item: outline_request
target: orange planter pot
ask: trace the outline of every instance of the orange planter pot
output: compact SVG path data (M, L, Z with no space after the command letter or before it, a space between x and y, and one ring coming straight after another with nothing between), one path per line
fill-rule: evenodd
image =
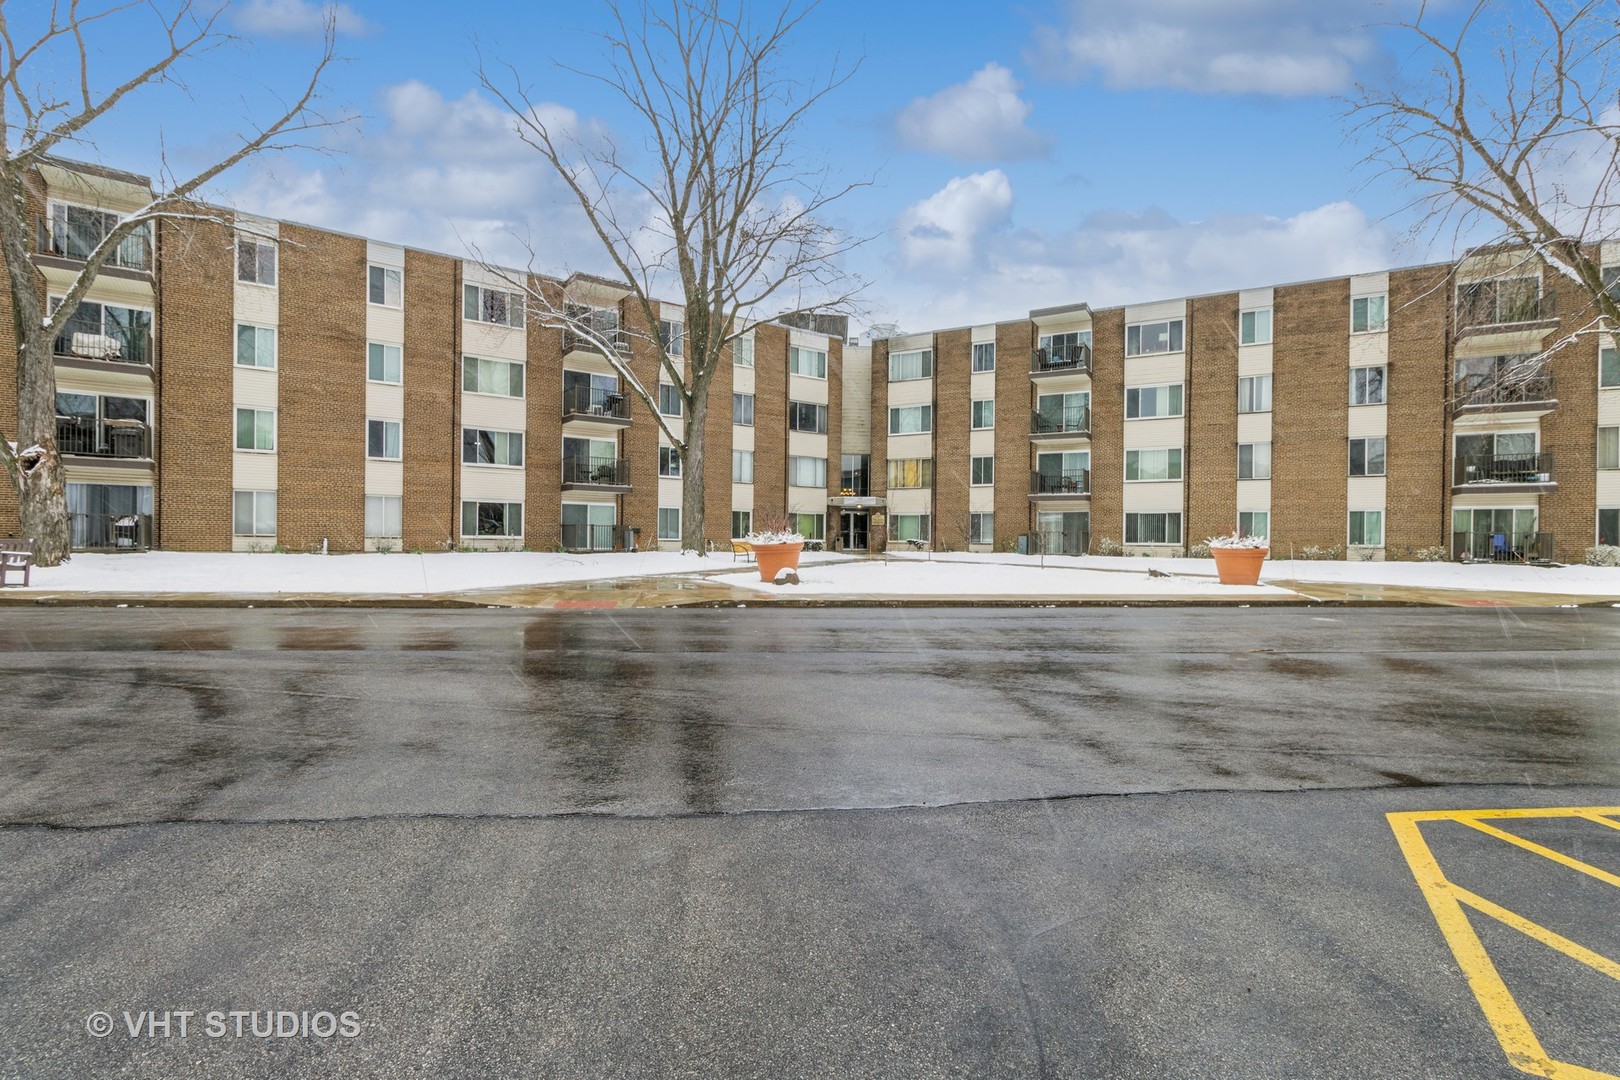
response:
M767 544L754 543L750 545L755 557L762 581L774 583L777 574L784 568L797 570L800 556L803 546L802 542Z
M1211 553L1215 560L1220 584L1257 586L1263 562L1269 553L1268 549L1222 548L1212 548Z

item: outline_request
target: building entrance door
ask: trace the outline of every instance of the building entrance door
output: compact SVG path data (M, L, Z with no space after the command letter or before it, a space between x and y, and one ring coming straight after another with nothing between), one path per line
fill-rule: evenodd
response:
M847 551L865 551L868 546L869 524L869 512L865 510L847 510L841 510L841 549Z

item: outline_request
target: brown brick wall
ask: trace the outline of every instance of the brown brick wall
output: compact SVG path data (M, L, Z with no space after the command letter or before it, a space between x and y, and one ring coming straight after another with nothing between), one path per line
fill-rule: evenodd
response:
M159 335L158 406L156 538L159 547L181 551L230 551L232 544L234 300L235 265L233 232L223 225L199 221L162 222L158 229L159 267L157 330Z
M1122 307L1093 313L1093 352L1091 438L1092 491L1090 528L1093 551L1101 537L1123 542L1123 430L1125 313Z
M280 315L277 541L289 550L310 550L326 539L332 552L361 550L364 536L365 397L367 256L364 240L284 223L281 230L279 279Z
M1193 299L1190 303L1188 385L1184 403L1186 411L1186 452L1183 460L1187 504L1184 537L1189 545L1233 531L1236 525L1237 444L1236 391L1238 375L1238 295L1233 293Z
M525 545L536 550L551 551L561 547L561 442L563 434L561 416L563 333L560 327L543 327L531 319L526 328ZM542 291L554 308L561 309L564 303L560 283L531 276L528 288Z
M966 550L969 533L969 514L971 402L971 329L955 329L934 336L934 407L933 542L937 549ZM998 428L1005 420L999 413L995 418Z
M753 520L756 529L764 522L784 515L786 511L786 464L787 432L786 428L788 329L775 325L761 325L755 331L755 476Z
M1272 552L1279 559L1303 547L1344 545L1347 539L1349 295L1349 279L1339 279L1277 288L1274 293Z
M404 411L402 438L404 485L402 503L402 544L408 550L439 551L456 542L459 532L459 510L454 489L459 478L459 434L456 414L459 403L460 261L413 250L405 251L403 377Z
M1385 541L1388 558L1409 558L1420 548L1449 544L1448 411L1446 404L1450 389L1448 352L1451 285L1450 267L1430 267L1390 273L1387 408Z
M621 455L628 459L632 491L620 499L619 525L640 529L640 546L644 549L655 548L657 541L659 427L653 411L632 394L631 414L633 423L621 436ZM620 323L631 335L630 367L640 382L656 399L661 378L661 348L657 340L656 327L647 328L638 303L631 297L620 303Z
M842 428L843 340L833 337L828 344L828 442L827 487L828 497L837 497L841 489ZM825 537L829 547L839 534L840 525L839 514L829 508L826 513Z
M1587 334L1554 354L1550 359L1559 406L1541 419L1540 450L1554 454L1554 477L1558 490L1541 496L1539 529L1553 532L1558 561L1582 562L1586 548L1595 543L1596 512L1596 438L1598 387L1598 350L1596 337ZM1548 345L1590 325L1590 304L1571 283L1544 271L1544 294L1551 297L1560 316L1559 327L1545 339Z
M732 482L731 462L733 445L732 432L732 395L735 382L730 350L726 349L722 353L711 381L708 396L708 411L705 426L704 497L704 535L706 540L722 543L731 538Z
M889 341L877 340L871 344L871 459L870 470L871 496L878 498L887 498L888 385ZM888 512L886 508L883 512L886 520ZM875 542L871 549L879 550Z
M1032 531L1033 521L1029 497L1029 475L1032 470L1032 451L1029 436L1029 417L1033 407L1034 393L1030 375L1030 356L1035 340L1034 325L1026 319L996 325L996 401L994 514L995 544L997 550L1005 550L1015 544L1017 536Z

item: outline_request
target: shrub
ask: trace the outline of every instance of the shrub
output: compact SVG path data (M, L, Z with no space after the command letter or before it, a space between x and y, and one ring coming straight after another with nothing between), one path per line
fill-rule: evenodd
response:
M1366 562L1375 560L1377 553L1377 549L1371 547L1358 549L1356 553L1360 561Z
M1192 545L1189 549L1188 556L1192 558L1211 558L1211 546L1206 542L1200 542Z
M1103 537L1096 542L1096 554L1100 556L1121 556L1126 553L1123 546L1111 538Z
M1311 561L1327 561L1342 560L1345 553L1344 545L1335 545L1331 547L1324 547L1313 545L1304 548L1297 553L1296 558Z
M1419 549L1416 553L1416 560L1422 562L1442 562L1447 560L1447 549L1439 544Z
M1597 545L1587 549L1585 555L1585 563L1590 566L1609 567L1620 567L1620 546L1608 545Z

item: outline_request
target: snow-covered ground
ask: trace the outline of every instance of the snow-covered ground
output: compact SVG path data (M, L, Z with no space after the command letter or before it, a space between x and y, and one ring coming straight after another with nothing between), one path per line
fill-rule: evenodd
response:
M79 554L63 567L34 569L31 593L84 592L137 595L171 593L416 596L649 576L708 574L718 583L784 596L1079 597L1215 598L1280 597L1290 593L1264 582L1326 583L1620 597L1620 569L1577 566L1542 568L1489 564L1267 561L1257 590L1216 585L1211 559L1071 557L1032 557L1007 554L897 554L886 560L804 552L799 587L762 584L751 566L734 563L728 552L707 558L664 552L617 554L507 553L364 554L342 555L149 553L114 555ZM1170 577L1149 576L1150 568Z

